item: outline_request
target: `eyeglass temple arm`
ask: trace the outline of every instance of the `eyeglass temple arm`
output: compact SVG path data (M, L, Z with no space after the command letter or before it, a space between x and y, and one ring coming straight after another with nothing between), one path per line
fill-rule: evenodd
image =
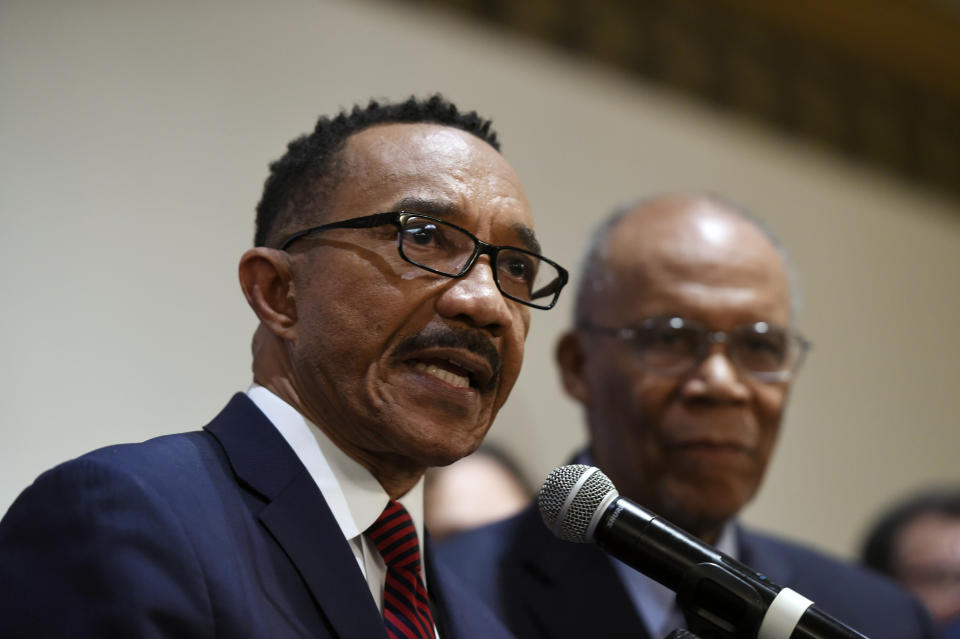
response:
M324 226L323 228L370 228L390 223L393 224L398 224L399 220L399 212L384 212L350 220L346 220L341 222L334 222Z
M398 214L395 212L385 212L364 217L334 222L320 226L307 229L294 234L289 237L279 246L279 250L283 250L287 247L294 241L298 239L325 231L340 228L370 228L389 223L398 224Z

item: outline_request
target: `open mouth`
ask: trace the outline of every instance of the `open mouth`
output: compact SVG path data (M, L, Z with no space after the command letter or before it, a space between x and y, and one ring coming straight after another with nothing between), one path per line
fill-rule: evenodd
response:
M411 366L415 370L428 374L456 388L478 388L477 374L450 360L442 358L433 358L423 360L418 359L411 362Z
M501 358L497 348L489 336L475 330L434 327L403 339L397 346L392 355L394 363L404 364L419 373L428 375L442 382L451 388L463 391L474 389L482 393L490 393L496 390L501 368Z

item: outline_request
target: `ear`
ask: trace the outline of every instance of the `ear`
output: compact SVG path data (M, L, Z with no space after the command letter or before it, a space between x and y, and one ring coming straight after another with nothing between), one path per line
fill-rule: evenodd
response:
M589 405L589 392L585 380L585 358L583 344L579 334L574 331L568 331L562 335L557 343L555 351L555 357L560 369L562 382L567 394L585 405Z
M241 258L238 270L239 280L246 299L264 327L279 337L289 340L296 338L297 315L292 275L288 254L277 250L264 247L256 247L246 251Z

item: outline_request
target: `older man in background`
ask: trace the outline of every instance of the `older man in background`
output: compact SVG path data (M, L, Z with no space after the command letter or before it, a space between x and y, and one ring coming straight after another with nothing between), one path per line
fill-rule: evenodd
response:
M575 461L600 467L623 495L787 587L809 597L821 609L875 639L929 637L929 622L918 604L892 584L802 546L745 529L736 521L739 513L758 491L773 451L792 382L809 344L795 329L789 272L776 241L738 208L712 197L676 194L647 200L619 211L601 225L588 252L575 309L575 326L560 338L556 353L565 390L584 407L590 443ZM685 622L673 592L591 545L578 545L553 538L534 506L515 518L453 539L442 550L519 636L559 639L589 636L662 638Z

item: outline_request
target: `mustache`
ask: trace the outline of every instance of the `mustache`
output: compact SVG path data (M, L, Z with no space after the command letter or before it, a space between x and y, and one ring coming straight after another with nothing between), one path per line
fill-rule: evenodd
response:
M418 351L436 347L445 347L465 349L482 357L488 362L493 372L489 382L480 390L487 391L495 387L502 368L502 361L498 351L491 340L478 331L466 329L456 329L448 327L438 327L425 330L406 338L400 342L393 353L393 357L398 359Z

